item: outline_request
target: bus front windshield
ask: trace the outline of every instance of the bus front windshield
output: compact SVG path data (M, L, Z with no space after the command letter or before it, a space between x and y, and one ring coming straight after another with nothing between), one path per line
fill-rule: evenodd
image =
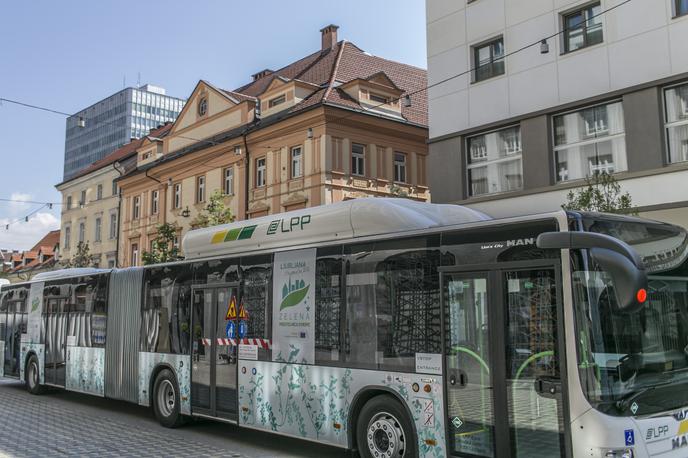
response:
M613 280L582 251L573 256L573 279L579 371L586 396L595 408L607 414L619 416L656 414L688 405L688 261L688 235L685 230L676 226L649 222L634 218L605 217L584 217L584 230L613 236L631 245L642 257L649 277L648 300L641 309L633 312L621 311L616 303Z

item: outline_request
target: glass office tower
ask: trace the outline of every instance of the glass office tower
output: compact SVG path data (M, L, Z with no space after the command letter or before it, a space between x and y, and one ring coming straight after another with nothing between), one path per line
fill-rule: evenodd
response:
M65 154L63 180L69 179L88 166L134 138L139 138L147 134L149 130L170 121L174 121L184 106L185 100L167 96L163 88L150 85L145 85L138 88L127 88L67 118L66 129ZM85 127L78 127L79 117L85 121Z

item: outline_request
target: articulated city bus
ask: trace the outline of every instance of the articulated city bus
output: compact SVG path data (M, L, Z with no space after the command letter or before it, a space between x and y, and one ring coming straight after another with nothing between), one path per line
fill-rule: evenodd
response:
M30 282L1 288L0 347L4 376L22 379L32 394L54 387L150 406L163 426L176 427L190 417L201 417L360 451L366 457L466 456L471 457L686 457L688 451L688 236L683 228L631 217L565 212L496 220L461 206L425 204L399 199L360 199L189 232L183 242L186 261L120 270L66 270L38 275Z

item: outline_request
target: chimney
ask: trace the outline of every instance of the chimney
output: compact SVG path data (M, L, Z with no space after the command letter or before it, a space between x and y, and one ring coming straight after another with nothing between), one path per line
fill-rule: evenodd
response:
M320 30L322 37L322 46L321 50L327 50L333 47L337 42L337 31L339 26L331 24Z
M273 70L267 69L265 69L251 76L254 82L260 79L273 73Z

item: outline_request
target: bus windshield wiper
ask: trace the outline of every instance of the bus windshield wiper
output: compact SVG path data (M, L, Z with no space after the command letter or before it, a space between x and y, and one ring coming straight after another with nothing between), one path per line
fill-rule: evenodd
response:
M616 401L615 405L620 412L625 412L628 408L631 403L648 392L652 391L658 387L665 386L673 383L670 381L663 382L641 388L637 390L631 391L626 394Z

